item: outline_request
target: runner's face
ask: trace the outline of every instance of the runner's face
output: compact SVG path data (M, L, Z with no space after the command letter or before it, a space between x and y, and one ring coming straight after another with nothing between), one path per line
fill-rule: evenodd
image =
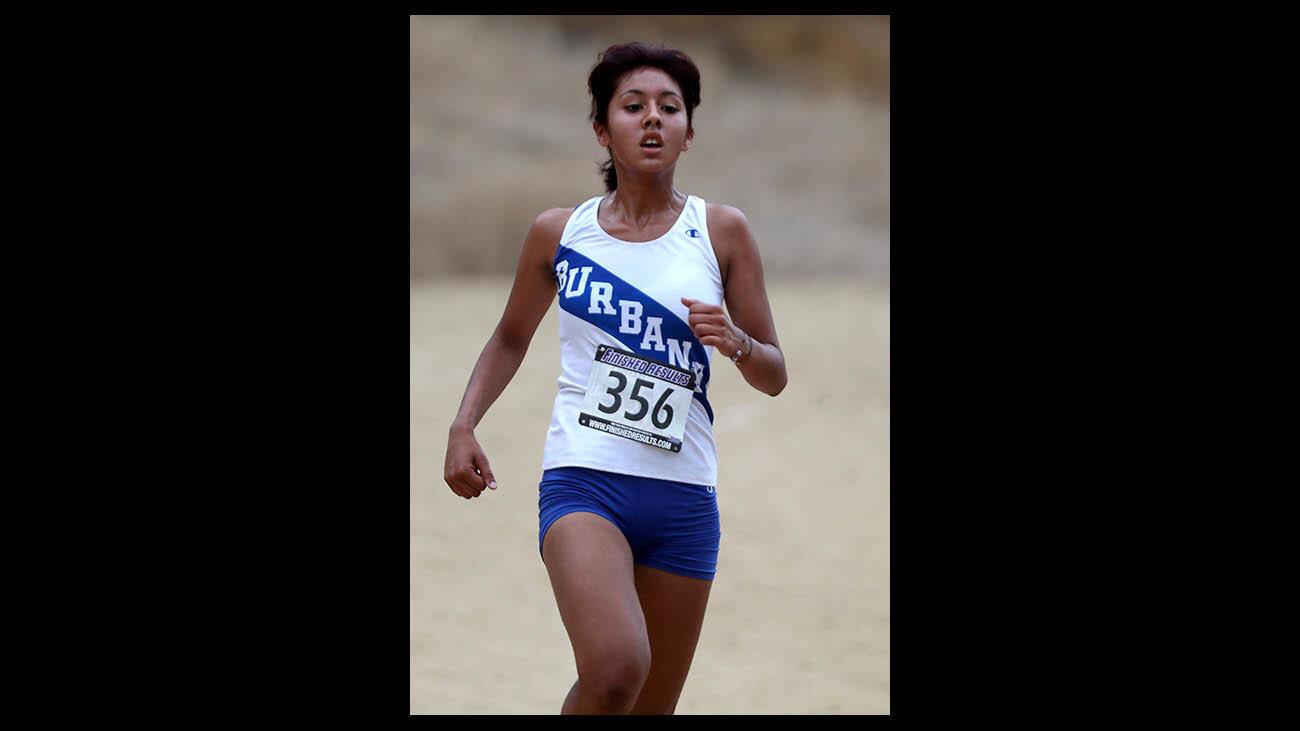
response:
M689 129L685 105L680 88L670 75L659 69L649 67L632 70L618 82L608 110L608 126L595 125L599 144L610 148L616 161L626 169L647 172L658 172L671 169L682 151L688 148L694 132ZM658 147L648 141L656 139L662 144Z

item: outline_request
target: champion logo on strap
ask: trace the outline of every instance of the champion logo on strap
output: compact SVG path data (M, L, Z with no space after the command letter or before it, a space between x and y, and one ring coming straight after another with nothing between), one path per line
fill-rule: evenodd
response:
M686 231L687 235L694 238L699 238L699 231L696 229L690 229Z

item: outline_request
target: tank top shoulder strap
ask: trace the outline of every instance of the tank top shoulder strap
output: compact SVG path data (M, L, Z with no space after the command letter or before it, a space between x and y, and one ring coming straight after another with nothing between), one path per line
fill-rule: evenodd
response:
M709 232L707 222L707 202L702 198L692 195L688 202L688 209L684 213L684 225L681 229L690 243L699 253L720 284L722 280L720 266Z
M575 235L591 225L594 219L599 202L604 196L596 196L585 201L577 206L567 221L560 240L560 246L568 246Z
M707 212L707 205L705 200L692 194L689 199L689 203L693 211L693 215L698 222L703 223Z

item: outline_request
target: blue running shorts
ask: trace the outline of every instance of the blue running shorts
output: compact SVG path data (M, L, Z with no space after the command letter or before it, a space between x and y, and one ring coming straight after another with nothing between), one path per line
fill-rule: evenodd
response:
M635 563L692 578L712 580L715 576L721 535L715 487L626 475L579 467L560 467L545 470L539 486L539 554L548 528L558 519L572 512L589 512L604 517L620 529L631 547Z

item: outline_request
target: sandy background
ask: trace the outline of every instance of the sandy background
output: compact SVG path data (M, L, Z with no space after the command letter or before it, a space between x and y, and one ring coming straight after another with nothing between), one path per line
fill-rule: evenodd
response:
M410 709L413 714L479 713L556 714L577 672L537 546L537 495L542 449L559 372L556 307L552 305L518 374L477 429L502 488L468 503L452 494L441 478L446 436L474 363L502 312L522 238L537 212L576 204L603 191L595 166L605 157L590 129L585 81L600 49L633 39L686 49L701 69L703 103L695 112L696 143L678 162L677 189L743 209L756 233L789 375L789 387L775 399L750 388L726 359L716 360L711 391L720 461L718 495L723 535L719 565L695 661L677 710L683 714L889 713L889 554L889 18L865 16L431 16L411 18L411 258Z
M677 713L887 713L889 709L889 291L852 281L778 281L768 287L786 358L790 384L780 396L771 398L747 386L726 360L716 361L711 390L720 465L718 496L723 531L719 567L696 656ZM441 480L446 433L477 355L500 315L510 282L500 277L411 287L411 648L411 713L556 713L576 674L571 651L537 547L537 484L559 364L556 306L552 305L517 376L476 430L502 487L471 502L453 495Z
M466 273L497 274L512 272L522 235L541 210L572 206L604 191L596 166L607 157L591 131L586 80L599 52L612 43L638 39L686 49L702 71L702 102L694 114L695 142L677 164L675 187L707 200L738 206L770 242L783 242L764 251L766 271L777 274L856 276L885 281L889 268L889 148L888 19L869 16L745 17L604 16L600 17L412 17L411 32L411 270L413 280Z

